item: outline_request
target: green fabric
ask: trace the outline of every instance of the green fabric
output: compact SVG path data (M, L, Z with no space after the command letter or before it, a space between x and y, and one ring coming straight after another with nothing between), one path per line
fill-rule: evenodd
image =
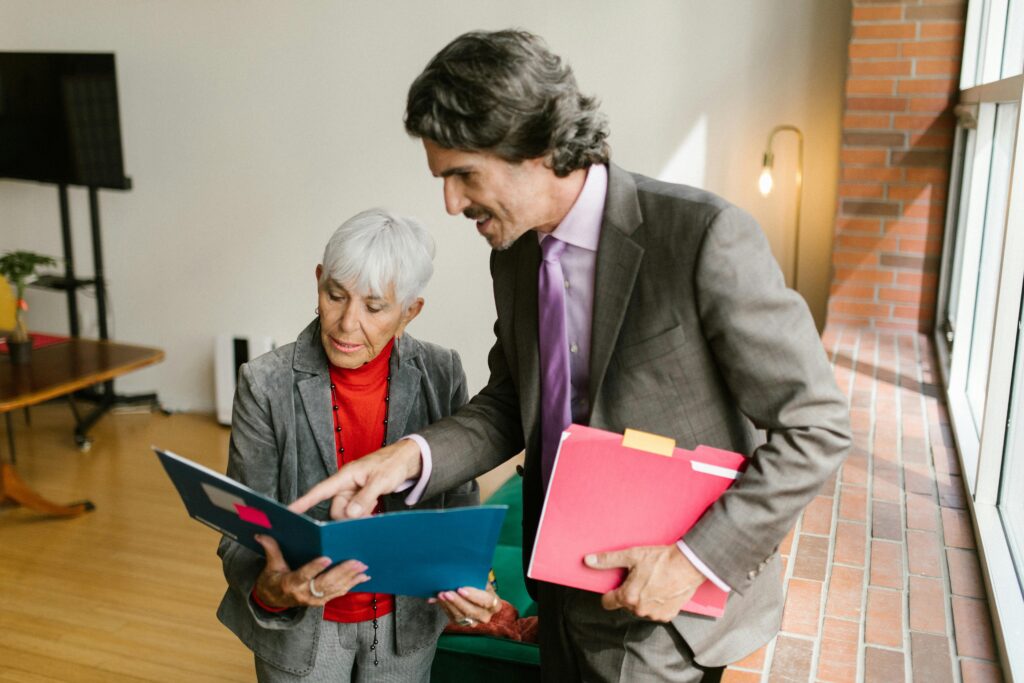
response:
M490 505L508 505L509 509L504 520L499 536L498 545L522 547L523 540L522 521L522 478L514 475L485 501Z
M443 638L445 642L445 652L460 653L476 655L485 655L490 658L510 662L531 664L539 666L539 649L537 645L532 643L525 643L487 636L446 634Z
M431 683L460 683L479 680L489 683L516 683L540 680L539 651L537 645L484 636L446 634L441 636L431 671ZM500 535L493 562L499 595L518 610L520 617L537 615L537 605L527 592L522 567L522 478L513 476L487 500L487 504L501 504L509 506Z
M517 547L499 545L496 549L493 561L493 567L497 581L499 596L514 606L521 616L531 616L530 611L536 612L536 607L532 598L527 591L523 575L521 561L521 550Z

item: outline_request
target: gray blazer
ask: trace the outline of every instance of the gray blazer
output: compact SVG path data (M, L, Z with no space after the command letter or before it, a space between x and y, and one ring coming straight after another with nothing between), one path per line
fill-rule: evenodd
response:
M842 462L850 445L848 407L838 387L803 298L787 288L762 232L750 215L709 193L628 173L610 164L608 192L597 256L590 364L590 426L618 432L631 427L674 438L684 449L703 444L742 453L750 458L745 472L684 537L688 546L733 589L723 618L715 620L683 613L672 622L702 665L717 666L738 660L767 642L778 630L782 610L781 571L777 548L805 506ZM524 447L524 564L529 560L542 503L539 459L540 399L537 312L537 274L541 252L535 235L530 231L506 251L492 253L491 269L497 314L496 341L489 354L490 383L457 414L419 432L445 460L435 464L426 494L443 490L489 469Z
M234 404L227 474L257 491L288 503L337 470L330 404L328 363L320 341L318 320L302 330L296 341L241 366ZM250 594L265 563L264 557L224 538L218 546L228 587L218 610L218 618L258 657L283 670L302 676L314 667L322 620L323 608L297 608L278 614L269 614L251 602ZM454 412L468 399L464 373L458 353L405 335L398 339L391 360L391 392L387 436L390 443ZM397 649L401 655L433 644L448 621L442 610L420 599L397 595L395 607ZM475 480L425 494L418 508L454 507L479 504L479 492ZM381 499L384 511L407 509L399 493ZM328 519L328 501L308 511L317 519Z

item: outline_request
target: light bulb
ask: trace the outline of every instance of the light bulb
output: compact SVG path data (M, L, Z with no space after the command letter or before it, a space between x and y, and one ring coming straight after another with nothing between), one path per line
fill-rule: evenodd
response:
M773 178L771 168L765 165L760 175L758 183L759 189L762 196L767 197L771 192L773 188Z

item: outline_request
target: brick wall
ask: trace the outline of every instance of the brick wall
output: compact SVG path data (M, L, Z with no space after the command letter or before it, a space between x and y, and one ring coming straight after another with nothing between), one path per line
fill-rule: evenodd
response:
M828 311L828 324L854 324L877 329L932 330L954 125L952 110L957 96L966 6L962 0L853 0L844 114L838 206L833 253L833 274Z

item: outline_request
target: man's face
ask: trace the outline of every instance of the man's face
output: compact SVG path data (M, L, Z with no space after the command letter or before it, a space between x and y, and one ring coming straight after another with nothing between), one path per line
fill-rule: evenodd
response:
M442 179L446 210L450 215L462 214L475 221L477 230L495 250L505 250L531 228L548 233L557 226L562 217L553 207L552 190L557 178L541 159L529 159L515 164L487 152L476 152L444 148L424 138L423 142L430 170L433 175Z

